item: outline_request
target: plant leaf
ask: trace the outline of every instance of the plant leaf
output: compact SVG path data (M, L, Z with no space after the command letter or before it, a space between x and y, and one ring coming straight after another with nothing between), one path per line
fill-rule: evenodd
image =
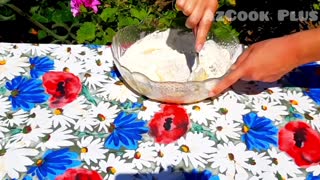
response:
M148 15L149 14L145 11L147 10L141 9L143 10L140 10L133 8L129 10L131 11L130 12L132 16L140 20L141 20L145 19Z
M38 33L38 39L40 40L45 38L46 36L47 38L47 34L46 31L42 30L39 30Z
M96 27L94 23L90 22L86 22L82 24L80 28L77 32L77 39L78 43L83 43L87 41L91 41L95 39Z
M117 14L118 9L116 8L107 8L105 9L104 9L100 15L100 18L105 22L111 22L115 21L116 17L115 19L115 15Z
M87 86L83 85L82 86L82 90L81 94L84 95L85 98L90 102L96 106L97 106L97 102L95 98L91 95Z
M45 17L39 14L33 14L32 17L33 19L41 23L48 23L49 22L48 18Z

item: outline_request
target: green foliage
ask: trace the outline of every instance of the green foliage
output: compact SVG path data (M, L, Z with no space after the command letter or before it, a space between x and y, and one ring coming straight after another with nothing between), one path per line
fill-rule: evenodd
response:
M0 0L0 21L9 20L14 20L17 13L21 15L38 27L33 34L37 36L39 40L50 39L54 42L65 43L98 44L103 45L110 44L114 35L122 28L131 25L139 25L143 28L148 29L163 29L177 27L185 27L185 22L186 18L183 13L176 10L172 0L100 0L101 4L98 7L98 12L94 13L91 8L87 8L83 6L80 7L80 15L74 18L71 12L70 0L53 1L37 0L29 0L30 7L19 7L19 3L15 4L8 0ZM229 39L230 35L238 36L237 32L229 25L217 22L213 27L212 33L216 34L220 38ZM234 5L235 0L220 0L220 6L227 5Z

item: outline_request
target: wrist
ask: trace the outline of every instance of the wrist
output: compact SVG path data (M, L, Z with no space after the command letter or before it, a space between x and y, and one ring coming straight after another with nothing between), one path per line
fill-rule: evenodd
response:
M297 65L301 65L312 62L320 60L320 28L317 29L309 30L303 32L299 32L288 36L288 39L291 45L292 52L297 59Z

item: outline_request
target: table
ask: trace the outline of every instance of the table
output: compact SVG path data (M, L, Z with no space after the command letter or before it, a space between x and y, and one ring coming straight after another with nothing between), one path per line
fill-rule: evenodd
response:
M137 95L124 85L119 74L113 66L111 50L108 46L0 43L0 179L67 179L76 175L90 179L185 179L248 179L252 180L261 179L320 179L320 68L319 63L313 63L297 68L278 82L272 83L250 82L241 81L220 96L195 104L181 106L158 103Z

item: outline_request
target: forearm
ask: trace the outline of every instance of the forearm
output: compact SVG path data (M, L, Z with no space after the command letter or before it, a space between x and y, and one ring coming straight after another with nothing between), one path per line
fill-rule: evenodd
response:
M320 28L315 28L317 29L308 30L290 35L291 37L292 43L294 43L295 51L297 51L292 53L297 53L297 56L301 62L300 65L316 61L320 61Z

